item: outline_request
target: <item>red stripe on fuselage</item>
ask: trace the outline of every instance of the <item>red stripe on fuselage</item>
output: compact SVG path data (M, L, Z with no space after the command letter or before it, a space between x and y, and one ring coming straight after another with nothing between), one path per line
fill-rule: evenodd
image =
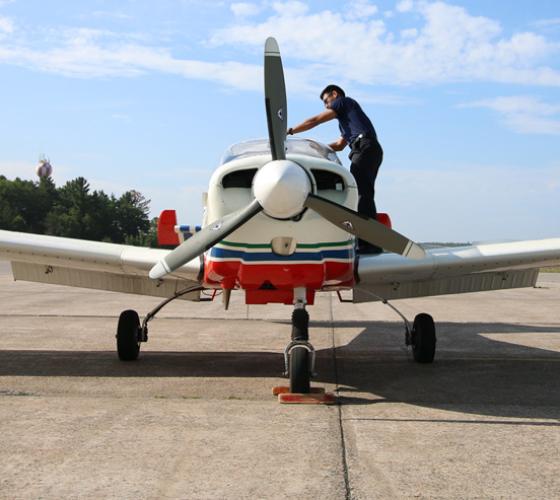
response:
M206 260L204 268L204 282L211 286L219 285L225 288L240 288L250 290L269 288L291 290L296 287L305 287L309 289L318 290L326 286L350 286L354 285L353 261L343 262L330 262L298 264L294 263L262 264L247 264L240 261L229 261L221 262Z

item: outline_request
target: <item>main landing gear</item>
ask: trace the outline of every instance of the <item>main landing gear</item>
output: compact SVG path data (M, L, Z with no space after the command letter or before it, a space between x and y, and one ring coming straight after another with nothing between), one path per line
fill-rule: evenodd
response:
M405 324L405 345L411 347L414 361L421 363L432 363L434 359L436 346L436 340L435 325L433 319L429 314L423 313L416 315L411 329L408 320L391 304L386 299L382 302L392 308L403 320Z
M198 285L186 288L176 293L170 298L166 299L148 313L141 324L138 313L133 310L125 310L120 315L117 328L116 339L118 357L122 361L133 361L137 359L139 355L141 343L148 341L148 322L166 305L177 298L192 292L203 290L205 288Z
M404 315L385 299L381 299L383 303L395 311L403 320L405 324L405 342L406 346L411 346L414 361L421 363L432 363L434 359L436 347L436 337L434 320L429 314L421 313L415 316L412 328Z
M386 299L366 289L361 289L361 291L379 300L390 308L401 317L405 325L405 345L411 347L414 361L421 363L432 363L435 357L436 345L436 337L435 324L432 316L426 313L421 313L415 316L412 329L408 320L401 312Z

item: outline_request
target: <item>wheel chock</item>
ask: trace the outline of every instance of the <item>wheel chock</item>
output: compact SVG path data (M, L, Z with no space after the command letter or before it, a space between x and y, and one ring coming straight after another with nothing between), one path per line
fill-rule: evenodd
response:
M280 394L284 394L289 393L289 387L287 386L277 386L273 387L272 392L274 396L278 396ZM311 387L310 389L310 393L317 394L325 393L325 389L321 387Z
M283 386L273 387L273 395L278 396L278 402L282 404L336 404L336 398L333 393L326 393L324 388L316 387L311 388L309 393L289 393L289 387Z

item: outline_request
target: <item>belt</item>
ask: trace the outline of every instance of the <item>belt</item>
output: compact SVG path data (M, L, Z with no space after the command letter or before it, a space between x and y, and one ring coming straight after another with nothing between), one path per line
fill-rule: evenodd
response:
M363 138L368 138L373 139L374 137L373 135L365 133L361 133L351 142L350 147L352 147L357 144L358 144L358 141Z

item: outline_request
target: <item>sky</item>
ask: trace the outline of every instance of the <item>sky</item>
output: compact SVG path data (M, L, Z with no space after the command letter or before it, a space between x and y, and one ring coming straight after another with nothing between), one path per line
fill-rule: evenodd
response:
M134 188L151 200L152 217L165 208L176 208L181 224L201 223L202 194L225 149L235 142L267 136L263 89L263 51L266 38L273 35L280 45L286 78L290 127L323 110L318 94L328 83L336 83L359 102L373 122L385 154L376 185L377 210L390 213L394 228L417 241L488 241L560 237L560 3L556 0L437 1L423 0L274 1L126 0L114 1L0 0L0 175L35 179L35 167L42 154L51 160L57 185L82 175L94 188L117 195ZM300 135L325 142L338 139L338 126L334 120ZM350 166L346 150L338 154L345 166Z

